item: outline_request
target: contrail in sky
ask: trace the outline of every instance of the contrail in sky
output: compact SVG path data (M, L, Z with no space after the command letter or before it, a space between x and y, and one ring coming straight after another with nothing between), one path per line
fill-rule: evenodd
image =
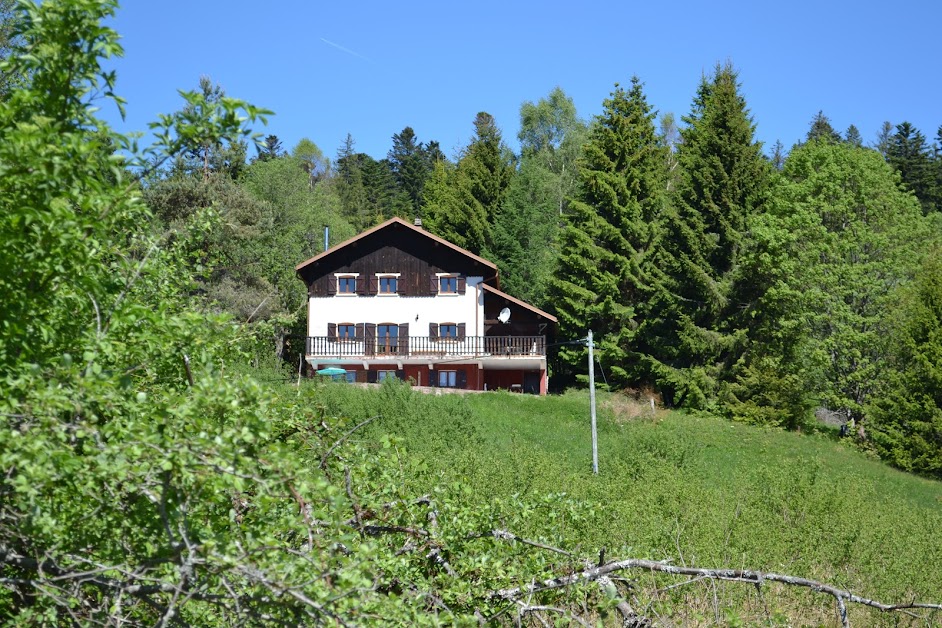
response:
M321 37L320 40L326 44L351 55L370 62L370 59L347 48Z

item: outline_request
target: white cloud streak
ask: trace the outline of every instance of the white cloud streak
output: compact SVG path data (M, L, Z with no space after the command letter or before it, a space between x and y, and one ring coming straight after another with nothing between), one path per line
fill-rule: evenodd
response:
M371 61L370 59L356 52L342 46L338 44L321 37L320 40L326 44L348 54L366 61Z

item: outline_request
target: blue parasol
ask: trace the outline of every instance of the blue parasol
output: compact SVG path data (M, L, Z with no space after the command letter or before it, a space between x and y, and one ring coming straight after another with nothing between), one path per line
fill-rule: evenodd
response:
M340 376L346 374L346 370L341 368L335 367L329 367L317 370L316 373L320 375L331 376Z

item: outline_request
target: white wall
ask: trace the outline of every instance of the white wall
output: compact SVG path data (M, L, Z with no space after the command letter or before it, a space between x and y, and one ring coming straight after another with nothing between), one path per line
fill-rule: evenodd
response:
M377 295L373 296L341 295L309 298L308 336L327 336L327 323L393 323L397 324L408 323L410 336L428 336L429 323L465 323L467 336L484 336L483 290L477 286L483 281L483 277L467 277L465 294L449 294L433 296L423 296Z

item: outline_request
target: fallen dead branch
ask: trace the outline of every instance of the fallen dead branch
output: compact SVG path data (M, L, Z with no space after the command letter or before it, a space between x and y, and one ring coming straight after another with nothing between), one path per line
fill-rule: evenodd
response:
M737 569L714 569L676 566L668 563L641 559L627 559L618 561L612 561L596 567L590 567L578 572L566 574L521 586L493 591L492 597L515 603L536 593L597 581L617 572L636 569L676 575L695 577L689 583L702 578L749 583L759 588L766 582L776 582L792 586L803 587L835 597L842 626L850 626L847 616L846 603L853 603L877 609L884 612L903 611L918 609L942 611L942 604L913 602L898 604L890 604L864 597L819 581L776 573Z

